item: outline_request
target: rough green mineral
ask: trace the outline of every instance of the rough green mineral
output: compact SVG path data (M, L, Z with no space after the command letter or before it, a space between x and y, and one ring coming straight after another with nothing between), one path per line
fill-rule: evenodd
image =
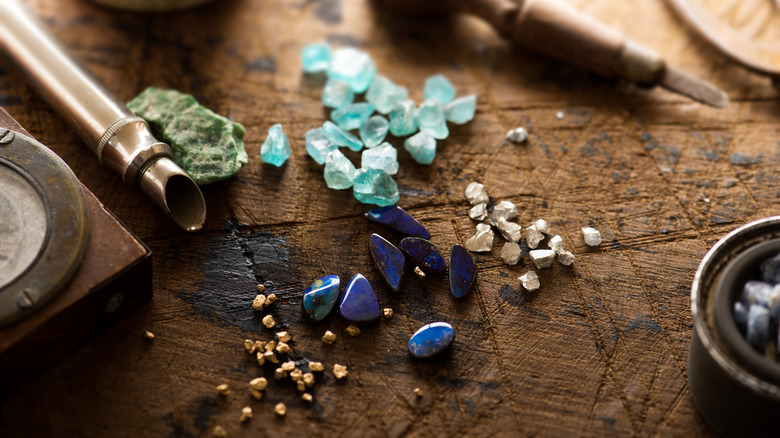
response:
M157 138L168 143L173 151L173 160L200 185L204 185L229 178L236 174L242 166L248 162L248 156L244 148L243 136L246 130L242 125L231 121L198 104L193 96L173 90L164 90L150 86L126 105L131 111L148 122Z

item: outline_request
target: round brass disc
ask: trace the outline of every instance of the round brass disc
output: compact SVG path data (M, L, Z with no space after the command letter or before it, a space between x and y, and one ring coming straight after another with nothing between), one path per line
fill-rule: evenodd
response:
M0 327L6 326L30 314L57 295L73 276L83 258L89 238L89 212L79 181L65 163L53 152L35 140L17 132L0 129L0 226Z

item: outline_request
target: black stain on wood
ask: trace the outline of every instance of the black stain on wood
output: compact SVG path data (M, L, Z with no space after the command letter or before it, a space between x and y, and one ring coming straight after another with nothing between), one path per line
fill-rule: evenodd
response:
M193 407L190 408L189 413L193 415L193 424L199 431L203 432L209 425L214 414L218 413L218 404L216 398L210 396L206 396L198 399Z
M342 23L342 4L341 0L319 0L315 8L315 14L323 23L331 25L336 25Z
M638 329L653 332L660 332L661 328L657 321L654 320L651 316L647 315L642 315L636 318L635 318L629 322L624 330L625 333Z
M515 307L521 307L527 300L527 296L522 292L518 291L512 287L506 284L505 284L498 290L498 296L504 301Z
M272 72L270 73L276 72L276 60L272 57L268 57L258 56L248 63L245 67L245 71L251 71Z

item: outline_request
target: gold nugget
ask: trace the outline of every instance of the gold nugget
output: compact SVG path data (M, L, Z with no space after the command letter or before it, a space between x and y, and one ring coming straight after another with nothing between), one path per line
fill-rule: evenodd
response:
M215 387L219 395L223 396L227 396L230 392L229 387L228 385L223 383Z
M265 290L265 286L262 284L258 284L257 287L258 292L263 293Z
M342 379L346 377L348 374L347 366L346 365L334 364L333 372L334 376L338 379Z
M262 398L262 392L259 391L254 389L250 389L250 394L253 398L257 400L261 400Z
M213 432L213 436L217 438L226 438L227 434L225 430L220 426L218 425L214 427Z
M304 393L301 397L303 401L310 403L314 400L313 399L312 395L308 393Z
M297 389L299 392L303 392L306 390L306 386L304 382L301 380L296 381Z
M424 279L426 276L426 275L421 269L418 265L414 268L414 272L420 279Z
M279 341L279 342L288 343L291 339L291 338L290 334L286 331L281 331L276 334Z
M359 335L362 332L359 328L354 325L349 325L345 330L347 334L354 337Z
M248 339L247 338L244 342L244 346L247 351L249 354L253 354L255 351L255 344L252 340Z
M286 415L287 410L285 404L281 402L274 406L274 411L278 416L282 416Z
M303 374L303 381L306 385L307 387L311 387L313 386L315 382L315 378L313 374L313 373L310 372L308 373Z
M289 345L283 342L279 342L279 343L276 348L276 351L281 354L289 353L291 349L290 349Z
M278 358L276 356L273 351L266 351L263 355L266 361L268 361L274 364L279 364L280 362Z
M277 300L277 296L273 293L272 293L266 296L265 308L266 307L267 307Z
M320 372L324 370L324 365L320 362L309 362L309 367L312 372Z
M281 368L286 371L293 371L295 368L295 362L291 361L287 361L281 365Z
M271 316L270 314L263 317L262 322L265 327L270 328L274 327L276 323L272 315Z
M302 370L298 369L294 369L294 370L290 372L290 378L294 381L298 381L302 380L303 376L303 374Z
M252 305L252 306L255 311L261 311L263 308L265 304L266 300L266 296L262 294L258 294L254 299Z
M420 387L415 387L413 391L415 396L417 397L421 397L423 396L423 392Z
M155 335L150 331L145 331L143 335L144 338L147 339L151 340L155 338Z
M329 331L326 331L322 338L322 342L326 343L327 344L331 344L335 342L337 338L335 334L328 330Z
M252 418L252 411L251 407L247 406L243 408L241 413L240 422L244 422L247 421Z
M256 354L257 362L259 366L263 366L265 363L265 357L262 352L259 352L259 350Z
M383 314L385 318L391 318L393 315L393 309L391 308L384 308L383 310Z
M265 344L265 350L268 351L272 351L276 348L277 342L272 340Z
M286 377L287 377L288 374L289 373L281 368L277 368L275 371L274 377L276 380L280 380Z
M256 390L261 391L266 389L268 384L267 380L263 377L257 377L259 378L252 379L249 383L250 388Z

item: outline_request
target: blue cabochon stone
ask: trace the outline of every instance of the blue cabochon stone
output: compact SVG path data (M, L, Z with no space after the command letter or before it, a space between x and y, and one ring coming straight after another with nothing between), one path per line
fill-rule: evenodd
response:
M357 273L352 278L347 286L339 306L339 313L348 321L358 324L365 324L377 320L381 315L380 305L377 297L371 285L365 277L361 274Z
M339 294L340 278L335 275L328 275L313 282L305 291L303 297L303 306L306 313L313 321L320 321L327 317L334 307L338 299Z
M371 234L369 241L369 248L373 261L387 283L394 292L399 292L403 285L403 281L405 273L406 261L405 257L401 250L385 239L377 234Z
M466 296L472 287L475 281L477 274L477 267L472 257L464 247L456 244L451 248L449 260L449 279L451 292L456 299L460 299Z
M428 358L437 355L450 346L454 339L455 333L451 325L445 322L435 322L422 327L413 334L409 341L408 346L410 353L417 358Z
M417 237L424 239L430 239L430 233L425 227L402 208L394 205L374 208L365 213L365 217L372 221L386 225L408 236Z
M418 266L426 273L433 275L442 275L446 272L447 268L446 262L440 253L437 246L431 242L425 239L414 237L407 237L402 240L399 245L400 249Z

